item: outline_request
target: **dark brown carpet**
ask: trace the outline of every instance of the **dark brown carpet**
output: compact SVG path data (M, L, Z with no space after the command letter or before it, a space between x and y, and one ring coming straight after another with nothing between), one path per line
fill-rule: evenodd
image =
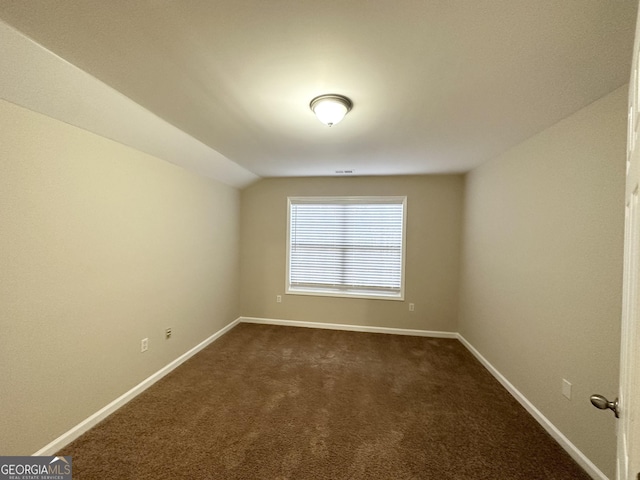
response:
M439 339L285 327L241 324L57 454L73 456L74 479L394 479L589 479L587 475L457 340Z

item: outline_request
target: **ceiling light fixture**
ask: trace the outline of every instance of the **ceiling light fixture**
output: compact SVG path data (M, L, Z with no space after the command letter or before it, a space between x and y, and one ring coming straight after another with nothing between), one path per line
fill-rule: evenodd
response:
M310 108L321 122L330 127L340 122L348 112L352 109L353 105L350 99L344 96L335 94L326 94L314 98L310 103Z

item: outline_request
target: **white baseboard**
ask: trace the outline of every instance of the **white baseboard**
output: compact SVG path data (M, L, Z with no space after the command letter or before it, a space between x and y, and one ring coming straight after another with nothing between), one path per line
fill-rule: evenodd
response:
M362 326L342 324L321 323L289 320L258 318L254 317L240 317L240 322L247 323L275 325L300 327L322 329L351 331L373 333L378 333L400 335L445 338L458 339L458 334L454 332L433 331L405 329L382 327Z
M461 342L483 365L509 392L564 449L594 480L608 480L608 477L594 464L556 427L512 384L476 349L459 333L457 337Z
M67 445L138 395L190 358L213 342L240 322L240 318L238 318L191 349L110 403L60 436L33 454L33 456L47 456L52 455Z

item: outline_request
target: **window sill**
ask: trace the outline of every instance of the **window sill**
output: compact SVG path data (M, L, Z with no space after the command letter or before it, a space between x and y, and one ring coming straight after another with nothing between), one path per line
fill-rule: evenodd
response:
M372 290L360 289L341 289L321 288L299 287L291 287L286 290L286 294L296 295L317 296L323 296L345 298L357 298L364 299L387 300L404 301L404 296L403 292L393 293L389 293Z

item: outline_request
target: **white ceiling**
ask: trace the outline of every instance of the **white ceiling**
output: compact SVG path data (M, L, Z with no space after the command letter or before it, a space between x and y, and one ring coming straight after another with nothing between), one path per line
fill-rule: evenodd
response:
M0 18L27 36L242 167L262 177L332 175L337 170L354 170L357 175L441 173L464 172L491 158L628 82L637 4L636 0L325 0L321 2L305 0L0 0ZM330 129L317 121L307 106L312 98L322 93L339 93L351 98L355 106L342 123Z

